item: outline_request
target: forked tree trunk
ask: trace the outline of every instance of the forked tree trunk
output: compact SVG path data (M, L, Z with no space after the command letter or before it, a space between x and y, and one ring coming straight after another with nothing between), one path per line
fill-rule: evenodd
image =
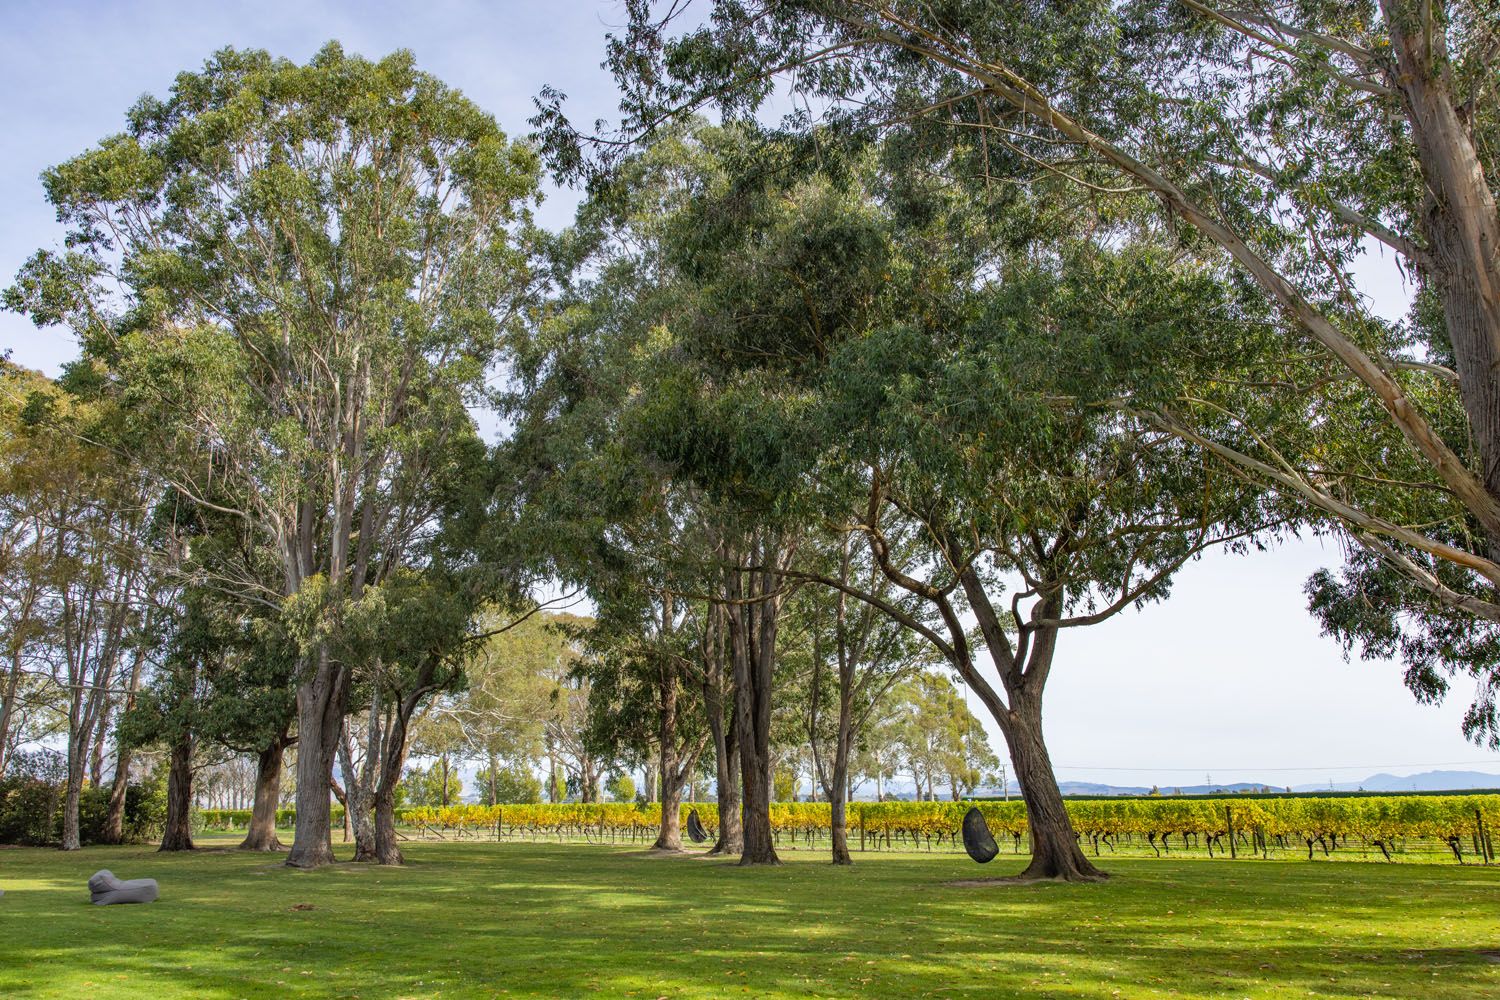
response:
M741 769L743 793L742 814L742 830L743 844L740 863L744 865L765 864L781 864L774 845L774 839L769 817L771 790L766 779L765 768L756 752L754 738L741 741Z
M355 768L350 736L346 727L341 736L339 759L345 783L343 801L346 833L352 833L355 846L353 861L364 862L375 860L376 852L373 813L374 791L379 764L372 756L379 745L378 706L372 706L369 717L369 743L363 768Z
M727 656L725 611L721 606L711 605L708 611L704 643L703 696L707 725L714 749L716 768L716 796L718 820L718 838L709 853L715 855L740 854L743 849L740 790L739 753L731 691L730 711L725 711L724 688Z
M769 670L762 671L751 664L752 657L736 655L735 708L742 790L742 834L741 865L779 864L769 814L772 790L769 774L770 697Z
M373 853L369 860L381 865L403 865L405 860L399 846L394 813L396 792L407 757L407 736L410 716L419 702L419 695L399 703L392 721L392 729L386 740L386 752L380 764L378 780L373 797Z
M314 868L334 862L330 831L332 769L340 736L347 697L347 672L321 651L315 672L298 690L298 739L295 838L285 864L293 867Z
M192 740L190 734L184 733L171 748L167 788L167 806L163 837L159 850L164 852L179 851L189 851L194 849L191 822L192 790Z
M770 738L776 639L783 599L781 571L788 565L795 546L769 533L756 533L748 551L764 568L750 572L726 573L726 611L734 686L734 703L743 792L743 846L740 865L779 864L769 814L772 792Z
M251 813L247 835L238 847L242 850L272 852L284 849L276 834L276 816L279 803L281 775L283 767L285 732L275 739L259 754Z

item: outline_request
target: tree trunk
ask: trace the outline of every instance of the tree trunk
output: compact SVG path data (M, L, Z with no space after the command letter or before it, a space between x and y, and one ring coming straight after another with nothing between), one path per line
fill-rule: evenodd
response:
M129 779L129 772L132 756L130 748L117 740L117 754L105 828L104 842L110 844L122 844L125 838L124 825ZM143 651L137 648L121 714L131 710L135 707L144 657ZM1 756L4 748L0 748Z
M1040 703L1032 697L1015 698L1006 735L1012 761L1026 807L1032 852L1031 862L1019 877L1071 881L1100 881L1107 876L1090 863L1083 853L1067 813L1042 736Z
M557 776L557 767L553 745L549 737L546 747L548 770L546 783L547 787L548 802L554 804L559 801L559 796Z
M298 740L295 839L285 864L301 868L314 868L334 862L330 833L332 768L341 732L347 696L347 672L332 661L326 651L320 651L315 673L298 689Z
M680 807L684 782L677 751L677 720L678 688L676 670L670 662L660 664L658 685L659 737L659 767L662 786L659 834L652 849L667 851L682 851Z
M355 846L353 861L364 862L373 861L377 855L373 811L376 762L370 760L379 744L377 710L372 706L370 717L370 742L366 752L364 767L355 769L351 742L347 731L341 735L340 762L345 781L344 802L345 829L352 834Z
M10 729L21 676L21 655L18 647L11 657L11 668L6 678L3 693L0 693L0 776L4 776L10 742Z
M97 717L95 730L92 736L89 754L89 771L90 785L96 788L102 787L103 781L104 751L107 741L110 711L110 705L106 700L102 705Z
M769 813L772 792L770 738L776 638L783 598L780 589L783 577L772 568L747 573L731 572L726 575L726 612L733 669L735 720L739 745L743 798L743 846L740 865L780 864L775 848ZM749 552L763 565L784 567L795 547L767 533L757 533Z
M192 795L192 739L190 734L184 733L171 748L167 790L167 811L162 841L159 850L164 852L193 850L191 819Z
M79 812L81 790L83 779L83 766L80 760L76 765L70 761L67 771L65 787L62 833L60 848L65 851L77 850L81 848Z
M276 834L276 817L279 799L285 736L284 732L262 750L258 758L253 802L247 835L238 847L242 850L273 852L285 849Z
M852 858L848 847L846 798L844 794L836 793L829 796L831 823L832 863L836 865L852 865ZM842 755L842 759L836 758L833 783L835 788L847 788L847 757Z
M848 691L841 693L839 726L832 777L829 787L825 788L830 806L832 854L832 863L838 865L852 864L847 837L847 814L846 803L849 785L849 760L853 735L852 728L852 701Z
M664 772L662 783L660 831L658 837L653 845L653 849L667 851L682 851L681 814L682 794L684 783L681 779L668 772Z
M752 662L752 656L736 654L735 708L742 790L742 836L741 865L779 864L769 817L772 788L768 777L770 702L769 678Z
M374 795L374 819L373 826L374 848L372 860L377 864L386 865L404 865L404 857L399 847L394 816L396 782L383 782Z
M1427 192L1427 203L1418 220L1427 239L1430 257L1421 268L1439 292L1459 380L1461 401L1471 424L1474 445L1479 454L1483 484L1492 497L1500 498L1500 297L1500 217L1469 125L1454 102L1444 25L1424 25L1416 4L1383 0L1397 70L1390 79L1404 101ZM1500 558L1500 536L1490 531L1490 558Z
M379 763L378 776L373 798L374 817L373 830L374 844L372 856L368 860L381 865L404 865L404 857L399 847L394 814L396 792L407 757L407 738L410 720L420 702L424 690L420 686L417 692L397 702L385 743L385 751ZM424 681L431 673L423 673Z
M743 833L740 788L740 761L736 727L732 715L727 722L722 719L722 705L715 708L719 719L716 725L711 721L716 747L718 839L709 854L738 855L743 852Z
M769 817L771 790L766 779L766 770L756 747L756 738L741 740L740 752L743 795L742 832L743 844L740 863L744 865L765 864L780 864L774 845L774 839ZM749 701L751 696L747 691L744 700ZM747 706L741 717L751 710Z
M121 844L125 841L124 825L128 787L128 777L132 754L128 747L121 746L118 750L105 825L103 842L107 844Z

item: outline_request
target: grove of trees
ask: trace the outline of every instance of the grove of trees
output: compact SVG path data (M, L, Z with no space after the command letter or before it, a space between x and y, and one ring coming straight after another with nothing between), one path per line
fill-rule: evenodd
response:
M194 803L251 809L245 849L278 851L277 810L295 804L287 864L314 868L334 860L333 802L340 802L356 860L399 865L397 806L622 800L660 803L656 850L682 849L682 803L711 797L716 852L777 864L771 802L799 795L826 802L833 862L850 864L846 802L909 780L919 798L967 798L1005 769L1023 799L1032 878L1099 879L1059 790L1042 723L1048 677L1070 669L1070 635L1169 595L1176 572L1211 549L1244 554L1300 532L1344 539L1345 563L1306 582L1310 611L1346 651L1400 659L1419 699L1440 699L1457 672L1480 682L1463 727L1472 740L1500 747L1500 164L1500 13L1486 0L1225 4L713 0L696 26L680 4L633 0L606 57L623 94L619 121L597 136L573 127L562 94L543 92L532 140L520 140L401 51L374 62L330 44L305 65L228 48L128 110L124 130L43 175L66 236L28 261L5 294L5 306L76 336L81 354L54 380L6 362L0 374L0 782L40 781L30 747L57 749L61 847L80 847L80 800L109 786L105 839L123 839L130 786L160 784L162 850L191 849ZM1355 264L1377 246L1396 255L1419 289L1409 317L1380 318L1362 296ZM548 233L531 219L545 169L582 189L573 225Z

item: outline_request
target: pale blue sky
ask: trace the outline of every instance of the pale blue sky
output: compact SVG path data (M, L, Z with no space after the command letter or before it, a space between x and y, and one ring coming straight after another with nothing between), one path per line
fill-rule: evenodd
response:
M1248 558L1209 556L1181 573L1172 600L1063 637L1047 698L1046 726L1054 760L1063 779L1171 785L1197 783L1209 772L1216 781L1262 780L1280 784L1357 779L1377 771L1408 773L1442 765L1500 772L1500 757L1463 742L1457 726L1469 691L1459 688L1445 707L1419 707L1402 685L1396 664L1344 663L1336 644L1322 637L1306 612L1301 586L1313 569L1338 562L1336 545L1306 542ZM565 91L576 116L586 122L614 112L613 82L599 69L606 30L623 20L615 0L500 0L496 2L352 3L23 2L0 0L0 238L0 281L7 282L31 251L56 245L61 233L42 196L38 173L122 128L124 111L142 92L164 94L176 72L195 67L218 46L259 47L301 61L331 38L372 58L402 47L414 50L420 64L491 111L513 136L527 132L533 97L545 83ZM11 349L15 361L52 373L75 352L73 343L57 332L38 332L19 317L0 313L0 349ZM1391 264L1375 261L1364 272L1362 287L1384 313L1400 312L1406 295ZM553 192L539 215L548 226L566 223L575 200L570 192Z

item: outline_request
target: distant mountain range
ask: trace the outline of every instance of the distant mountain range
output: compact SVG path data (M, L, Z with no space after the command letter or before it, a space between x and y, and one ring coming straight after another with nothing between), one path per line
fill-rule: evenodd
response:
M1308 783L1290 786L1293 792L1347 791L1390 792L1415 791L1458 791L1481 788L1500 788L1500 774L1471 771L1435 770L1407 776L1398 776L1385 773L1376 774L1359 781ZM1258 791L1264 788L1283 792L1287 786L1270 782L1237 782L1223 784L1157 785L1160 794L1198 795L1225 792ZM1059 786L1064 795L1143 795L1150 793L1150 786L1122 786L1080 781L1062 781ZM986 788L980 794L997 796L1001 790Z
M1431 771L1413 775L1400 777L1384 773L1373 775L1360 782L1333 783L1333 790L1346 791L1362 789L1366 791L1429 791L1462 790L1480 788L1500 788L1500 775L1473 771ZM1329 789L1328 783L1293 786L1294 791L1320 791Z

